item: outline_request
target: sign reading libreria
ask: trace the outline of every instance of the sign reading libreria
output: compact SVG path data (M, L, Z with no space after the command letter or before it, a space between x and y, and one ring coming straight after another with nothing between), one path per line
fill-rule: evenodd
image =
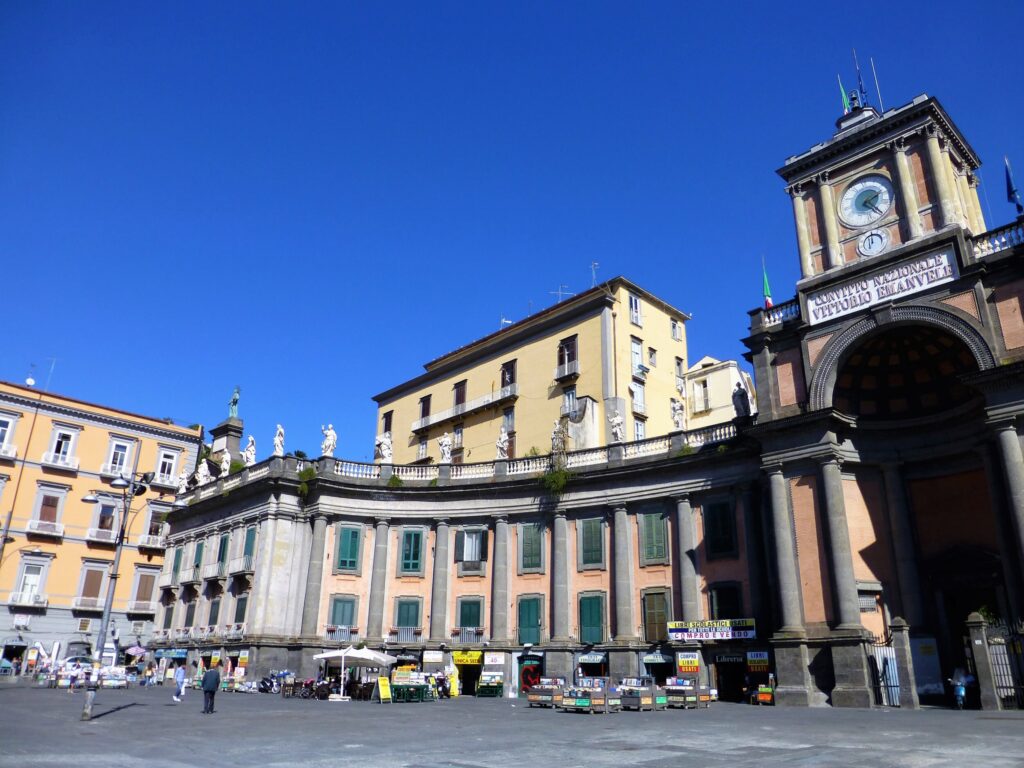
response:
M954 280L958 277L956 263L951 247L908 260L861 277L807 294L806 304L809 321L811 325L851 314L865 308L886 302L893 301Z
M755 622L753 618L739 619L667 622L669 638L676 641L750 639L756 638Z

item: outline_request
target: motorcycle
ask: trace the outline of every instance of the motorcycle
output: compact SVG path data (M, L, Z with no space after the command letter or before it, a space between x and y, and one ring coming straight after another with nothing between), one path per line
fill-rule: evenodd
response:
M451 693L449 681L447 676L442 674L436 678L436 686L438 698L451 698Z
M260 692L278 694L281 692L281 680L292 675L291 671L285 670L271 670L269 675L260 680L258 684L258 688Z
M966 694L966 682L961 678L956 679L948 679L947 681L951 688L953 695L956 709L960 710L964 709Z

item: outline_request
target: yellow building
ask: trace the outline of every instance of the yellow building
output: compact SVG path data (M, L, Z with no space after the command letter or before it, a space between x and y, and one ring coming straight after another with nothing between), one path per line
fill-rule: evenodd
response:
M40 664L48 660L57 644L57 658L89 653L100 623L122 512L121 493L109 485L121 473L154 472L149 489L131 504L111 617L122 647L147 642L157 604L156 580L163 564L165 517L174 499L180 473L193 470L202 441L202 428L182 428L165 420L141 416L0 381L0 506L5 536L0 548L0 633L4 658ZM82 501L93 492L99 503Z
M391 433L393 456L389 458L395 465L444 460L438 440L447 432L451 441L451 463L494 461L502 425L509 434L508 458L550 451L555 421L560 423L567 436L567 450L580 450L612 443L615 412L622 420L622 440L631 441L666 434L674 429L673 400L680 400L679 388L684 386L687 352L684 325L689 316L620 276L425 364L426 373L377 395L379 436Z

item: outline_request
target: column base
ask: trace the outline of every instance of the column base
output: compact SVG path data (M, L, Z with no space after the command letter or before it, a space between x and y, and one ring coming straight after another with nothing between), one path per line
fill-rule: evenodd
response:
M609 674L613 680L620 679L624 677L636 677L639 673L639 667L638 656L635 651L621 651L611 650L608 653L609 669Z
M785 636L791 634L787 632L775 636L771 641L774 647L775 669L778 684L775 690L775 701L777 706L811 707L809 663L807 646L804 639Z
M834 643L831 647L835 686L831 693L831 702L833 707L851 708L870 708L874 703L874 697L871 688L866 649L863 642L856 640Z

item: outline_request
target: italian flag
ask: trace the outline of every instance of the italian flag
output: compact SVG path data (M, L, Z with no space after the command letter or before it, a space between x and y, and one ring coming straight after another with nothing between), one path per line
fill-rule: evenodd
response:
M837 73L837 79L839 86L844 110L844 114L848 114L851 110L851 105L847 94L845 90L842 85L840 76Z
M773 305L769 283L766 271L763 263L762 267L763 275L763 289L765 309L770 309Z

